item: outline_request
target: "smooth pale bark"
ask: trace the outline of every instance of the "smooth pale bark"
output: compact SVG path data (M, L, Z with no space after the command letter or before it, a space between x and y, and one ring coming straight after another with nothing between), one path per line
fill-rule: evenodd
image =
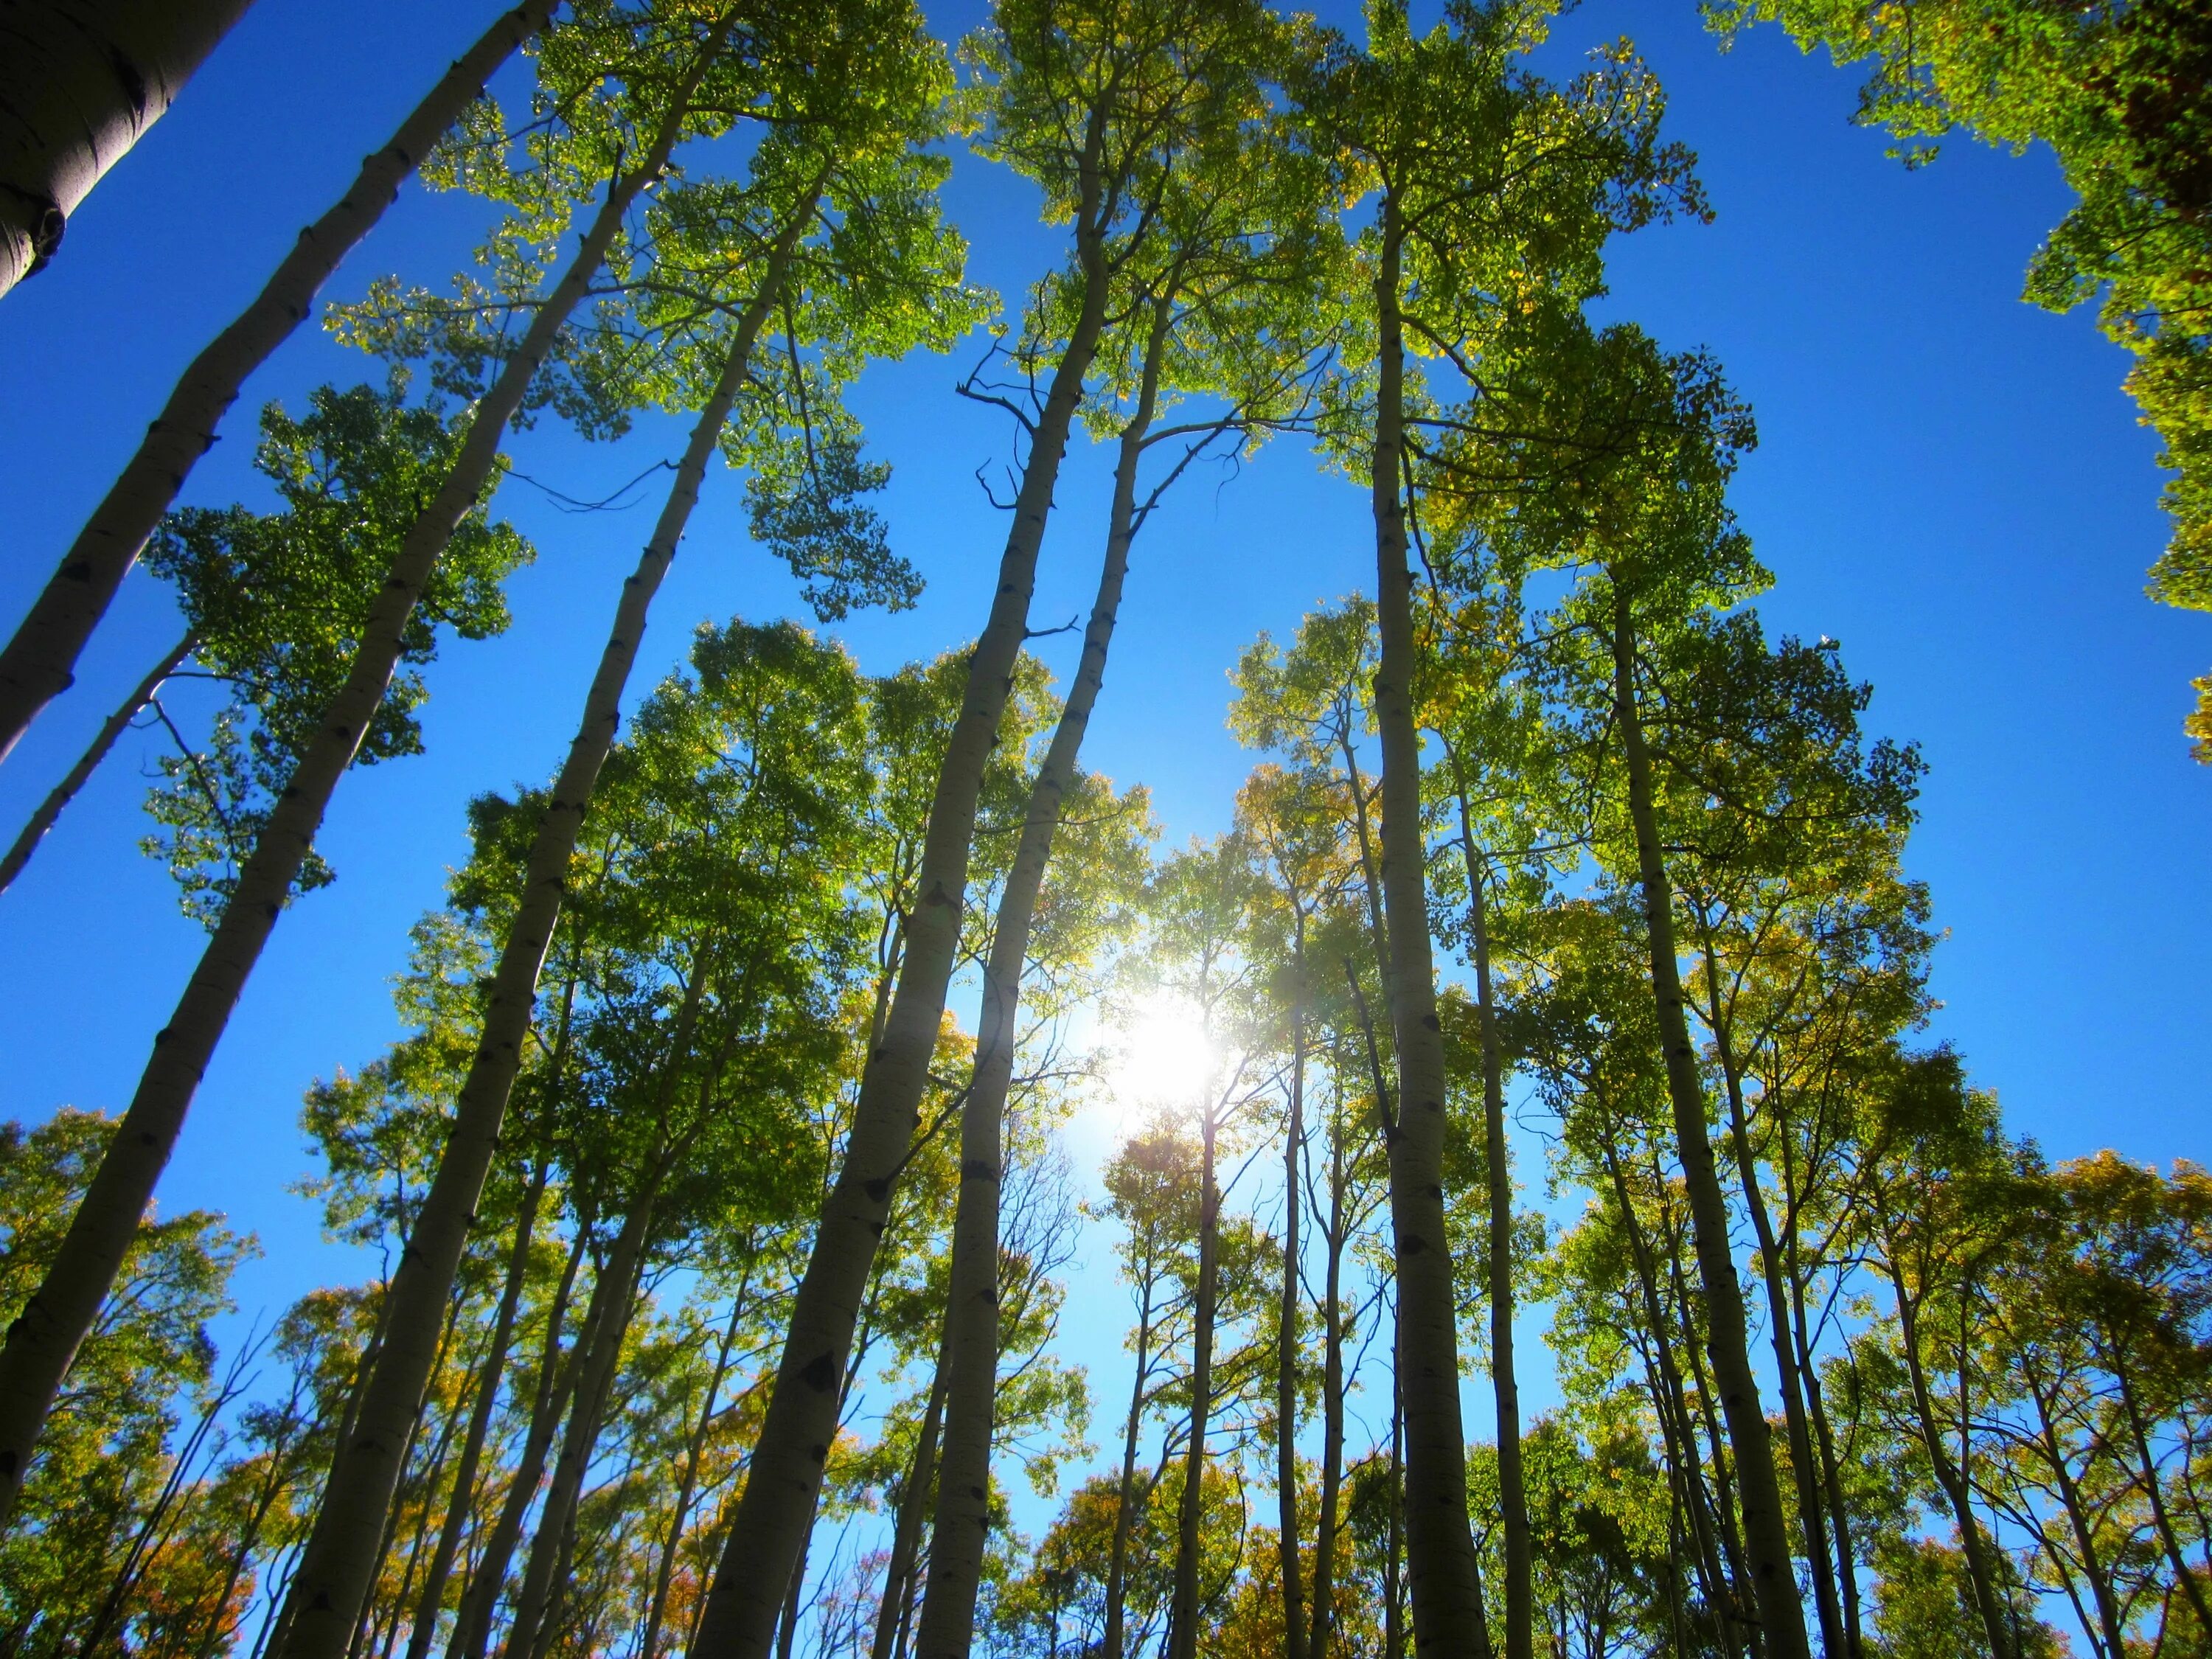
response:
M1802 1389L1780 1248L1760 1184L1751 1145L1738 1057L1735 1052L1733 1023L1720 1006L1720 963L1710 936L1700 940L1714 1006L1703 1012L1716 1038L1739 1183L1757 1244L1797 1496L1797 1504L1825 1652L1845 1659L1852 1652L1846 1641L1827 1525L1827 1515Z
M497 1406L500 1386L526 1279L537 1212L550 1176L550 1164L541 1158L526 1188L517 1218L505 1277L485 1358L481 1365L452 1494L420 1595L406 1652L406 1659L428 1659L451 1573L476 1503L477 1478L483 1451Z
M524 1659L538 1650L556 1594L556 1574L567 1551L574 1514L597 1444L625 1340L635 1310L639 1280L647 1245L659 1174L657 1170L649 1192L633 1206L599 1273L602 1281L614 1285L614 1298L581 1357L569 1415L515 1601L505 1651L509 1659Z
M638 169L615 179L579 250L476 410L449 474L406 535L368 617L346 681L302 745L209 943L154 1051L45 1280L11 1327L0 1360L0 1525L12 1510L30 1455L62 1378L108 1291L182 1127L191 1099L287 898L332 794L382 701L403 648L403 631L437 559L489 481L507 424L568 317L586 295L633 201L661 172L684 128L687 100L719 46L719 34L701 51ZM362 1432L343 1443L332 1477L343 1501L323 1505L290 1592L299 1615L285 1620L275 1651L287 1659L337 1659L349 1638L398 1473L398 1453L428 1376L445 1299L482 1175L463 1196L434 1188L399 1263L392 1291L408 1309L380 1354Z
M0 862L0 890L4 890L21 872L44 837L108 754L132 720L157 695L164 681L190 656L198 643L198 635L189 630L111 714L65 777L46 795Z
M840 1382L896 1178L918 1127L957 944L979 795L1024 638L1038 554L1069 432L1103 324L1109 281L1104 251L1095 228L1098 198L1094 161L1088 160L1078 246L1085 277L1082 305L1036 426L988 622L971 654L963 701L938 776L897 984L881 1036L865 1066L844 1158L821 1217L749 1472L702 1618L696 1650L701 1659L763 1659L774 1636L787 1575L796 1569L838 1417Z
M419 1406L428 1373L422 1332L457 1270L524 1054L540 969L561 912L568 867L600 769L615 740L621 696L640 645L648 607L675 554L742 376L750 350L800 226L795 219L761 292L748 308L720 379L695 428L655 529L624 587L574 740L539 818L516 907L485 1006L483 1032L457 1102L444 1151L392 1289L400 1308L370 1388L361 1431L347 1446L319 1516L293 1595L352 1604L366 1592L363 1516L389 1506L397 1471L388 1450ZM280 1659L329 1659L328 1653L293 1638ZM650 162L656 173L667 159L664 143ZM662 134L672 141L679 117Z
M999 1356L999 1205L1003 1170L1003 1125L1019 1032L1020 987L1036 908L1083 740L1100 691L1126 577L1129 548L1137 527L1136 479L1152 416L1171 313L1164 301L1154 311L1137 409L1121 436L1105 552L1078 669L1030 794L1017 848L1002 892L986 969L975 1064L962 1120L961 1176L952 1248L945 1344L950 1383L927 1584L916 1646L921 1659L964 1659L969 1650L988 1536L989 1474Z
M1283 1277L1278 1307L1276 1386L1276 1469L1279 1559L1285 1625L1284 1659L1305 1659L1309 1636L1304 1609L1297 1493L1297 1381L1300 1254L1299 1222L1303 1187L1299 1164L1304 1139L1304 1023L1303 1000L1294 1006L1292 1019L1292 1062L1284 1160L1285 1228ZM1292 968L1303 995L1304 917L1302 908L1296 914Z
M1140 1278L1140 1299L1133 1381L1125 1425L1124 1446L1105 1589L1105 1609L1100 1650L1101 1659L1122 1659L1125 1630L1127 1557L1135 1516L1137 1449L1150 1375L1156 1274L1149 1260Z
M550 1310L531 1416L509 1485L463 1595L447 1659L483 1659L488 1650L494 1613L504 1587L507 1570L542 1480L546 1460L564 1414L581 1363L606 1313L611 1288L603 1274L597 1277L575 1343L564 1357L559 1340L574 1278L590 1238L591 1218L580 1218L562 1281Z
M185 82L244 12L251 0L14 0L0 9L0 295L46 267L63 241L67 219L101 178L164 112Z
M1708 1606L1718 1620L1731 1655L1741 1651L1739 1627L1747 1621L1740 1603L1740 1587L1724 1567L1714 1534L1713 1512L1690 1411L1648 1240L1638 1219L1617 1151L1609 1134L1602 1150L1608 1176L1630 1244L1630 1255L1645 1320L1653 1344L1661 1399L1655 1403L1697 1546L1698 1566Z
M751 1255L748 1247L745 1270L732 1303L731 1312L720 1338L699 1416L686 1444L684 1468L655 1577L653 1596L637 1650L641 1659L658 1659L678 1553L696 1496L706 1443L717 1412L720 1389L726 1376L744 1316L750 1308Z
M479 94L490 76L522 45L544 27L559 0L526 0L500 18L457 60L382 148L368 157L340 200L306 228L256 298L195 358L0 657L0 758L5 756L46 703L70 686L82 647L199 458L215 443L217 426L248 378L313 311L315 295L344 257L380 219L407 176ZM161 14L179 17L244 9L245 0L140 0L130 4L85 4L71 7L10 6L9 21L34 9ZM0 231L0 292L7 287L4 229ZM10 198L0 161L0 223Z
M1504 1073L1492 972L1486 870L1474 838L1468 788L1456 752L1452 755L1465 872L1469 890L1469 917L1477 995L1484 1101L1492 1384L1506 1586L1506 1653L1509 1659L1534 1659L1533 1553L1521 1443L1521 1422L1514 1346L1513 1193L1504 1123Z
M1929 1455L1930 1468L1952 1510L1978 1617L1993 1659L2014 1659L2010 1626L1988 1553L1988 1542L1972 1510L1970 1488L1964 1471L1950 1457L1944 1424L1936 1410L1921 1352L1918 1300L1911 1294L1903 1270L1895 1259L1893 1239L1884 1253L1899 1319L1902 1350L1923 1448Z
M1322 1445L1309 1659L1327 1659L1334 1625L1334 1569L1343 1455L1345 1411L1341 1268L1347 1230L1344 1200L1347 1184L1340 1104L1330 1130L1330 1214L1326 1236L1323 1301Z
M1210 1419L1213 1342L1217 1311L1219 1194L1215 1184L1216 1121L1210 1106L1202 1122L1201 1198L1198 1273L1194 1299L1191 1407L1169 1618L1165 1659L1195 1659L1198 1647L1200 1550L1206 1439Z
M1376 283L1380 358L1370 481L1376 545L1380 659L1374 681L1374 713L1382 747L1381 872L1389 935L1389 994L1400 1082L1394 1132L1389 1138L1389 1178L1403 1426L1407 1548L1416 1652L1424 1659L1462 1659L1486 1650L1468 1504L1453 1267L1447 1240L1442 1188L1446 1069L1435 995L1420 804L1420 733L1412 692L1416 656L1405 508L1399 489L1403 464L1403 339L1399 312L1401 234L1395 198L1383 198L1382 266Z
M1707 1127L1705 1093L1689 1030L1674 936L1672 890L1658 836L1651 771L1637 698L1634 640L1627 592L1615 581L1612 631L1614 715L1625 757L1652 980L1671 1107L1705 1314L1707 1346L1734 1455L1739 1509L1753 1594L1766 1650L1778 1659L1810 1659L1769 1429L1748 1355L1746 1306L1732 1255L1728 1212Z
M872 1646L872 1659L892 1659L911 1607L913 1587L922 1531L928 1510L931 1485L937 1477L937 1453L949 1381L948 1354L940 1352L919 1431L915 1455L905 1477L896 1519L892 1547Z

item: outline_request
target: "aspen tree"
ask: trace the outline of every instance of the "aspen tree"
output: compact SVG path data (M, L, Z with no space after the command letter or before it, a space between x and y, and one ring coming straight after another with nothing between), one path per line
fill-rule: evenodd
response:
M1096 15L1010 0L964 49L985 77L989 125L982 148L1044 186L1049 216L1073 220L1073 265L1043 283L1016 356L1050 379L1034 415L1000 398L1023 422L1030 442L989 617L971 659L961 714L939 773L919 878L921 902L906 920L898 986L867 1065L842 1165L823 1218L759 1437L699 1632L701 1653L763 1659L820 1485L860 1295L927 1081L965 903L976 800L1025 630L1034 572L1059 467L1112 306L1117 274L1146 254L1158 233L1155 208L1182 154L1217 124L1243 116L1243 52L1258 10L1163 0Z
M167 110L184 85L245 11L252 0L50 0L49 3L14 8L8 26L9 51L0 64L0 296L51 263L63 239L67 220L103 175ZM15 732L0 742L3 755Z
M1319 235L1311 211L1320 195L1281 147L1257 131L1256 73L1246 120L1225 119L1185 163L1180 180L1159 204L1154 270L1139 265L1122 333L1102 350L1102 376L1120 383L1128 414L1110 406L1094 414L1093 425L1120 428L1104 556L1077 674L1034 783L994 920L974 1073L962 1116L962 1184L947 1335L950 1379L930 1573L918 1641L923 1659L956 1659L969 1649L988 1521L989 1457L998 1358L998 1191L1002 1118L1013 1073L1024 966L1056 830L1100 689L1121 599L1131 544L1170 487L1218 436L1250 434L1296 417L1313 351L1297 320ZM1154 430L1164 399L1212 393L1229 404L1223 413ZM1155 444L1184 444L1164 477L1139 500L1141 462ZM1274 44L1256 28L1249 49L1255 71Z
M258 295L190 364L143 438L0 655L0 761L47 702L70 686L81 650L198 459L215 443L217 427L249 377L311 313L316 295L343 259L380 220L404 181L467 110L500 66L546 27L560 0L523 0L501 15L459 58L384 145L370 155L338 202L306 228ZM210 46L246 0L155 0L155 3L112 3L42 7L58 21L67 11L114 14L134 31L207 30ZM154 94L173 90L180 73L139 76ZM34 68L38 55L10 52L10 70ZM0 202L20 198L4 185L20 183L0 173ZM0 252L0 295L9 286L6 254ZM0 219L0 248L10 240Z
M1486 334L1545 293L1583 294L1598 285L1599 252L1607 234L1695 200L1685 155L1656 141L1657 91L1623 46L1571 88L1557 90L1525 75L1516 61L1543 36L1549 9L1509 0L1484 6L1460 0L1427 34L1415 34L1402 3L1372 7L1366 52L1339 47L1323 64L1305 101L1316 145L1341 158L1348 178L1376 198L1374 222L1359 242L1371 281L1372 362L1362 387L1370 402L1340 440L1370 486L1377 555L1375 716L1382 752L1380 878L1389 933L1389 1011L1400 1076L1391 1149L1400 1379L1403 1406L1408 1566L1417 1647L1424 1656L1480 1648L1482 1619L1467 1509L1452 1259L1446 1239L1441 1179L1446 1085L1428 922L1409 513L1422 393L1406 362L1409 349L1475 378ZM1531 1659L1534 1618L1524 1561L1510 1569L1505 1643L1508 1659Z

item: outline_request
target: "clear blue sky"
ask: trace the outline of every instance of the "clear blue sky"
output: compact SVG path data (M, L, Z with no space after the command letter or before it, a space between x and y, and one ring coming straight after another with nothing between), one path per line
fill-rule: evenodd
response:
M2212 618L2155 608L2139 592L2164 537L2153 441L2118 387L2126 363L2083 314L2053 318L2016 300L2023 264L2065 203L2047 155L2014 159L1960 143L1917 174L1884 158L1881 137L1849 125L1856 81L1763 30L1723 58L1686 0L1599 0L1567 16L1550 58L1626 32L1644 47L1669 88L1671 132L1698 149L1718 222L1652 229L1615 246L1610 313L1637 319L1668 346L1709 345L1757 410L1763 441L1734 497L1778 585L1762 605L1775 631L1832 635L1875 690L1875 729L1923 744L1930 769L1910 866L1935 889L1942 1034L2051 1153L2212 1159L2203 1101L2212 1067L2212 770L2191 764L2179 732L2189 677L2212 670ZM0 617L12 626L181 369L501 0L395 0L338 15L313 0L261 0L175 106L80 210L53 267L0 303ZM310 1170L295 1112L308 1082L373 1058L395 1033L386 981L403 965L406 931L465 850L462 806L471 793L549 773L567 738L615 593L653 509L567 517L514 485L500 502L538 541L540 561L514 584L515 627L496 642L453 645L430 673L427 756L350 775L320 843L340 879L284 917L201 1091L160 1202L225 1209L269 1247L237 1286L248 1310L362 1269L317 1239L313 1209L285 1189ZM1087 763L1120 780L1149 782L1171 841L1221 828L1248 761L1222 728L1226 668L1252 635L1372 579L1362 497L1284 446L1227 482L1192 478L1143 536ZM64 1103L119 1109L204 939L136 844L150 741L131 737L0 905L0 1115L35 1121ZM1004 422L951 396L961 362L925 358L873 372L858 400L873 450L896 465L889 514L896 543L931 581L919 610L842 630L871 669L956 645L981 619L1003 529L971 476L1008 453ZM177 628L164 594L137 577L88 653L80 682L0 770L0 824L12 830ZM657 611L636 692L678 659L698 620L795 611L792 584L746 544L736 480L715 478ZM259 404L377 375L375 366L305 331L252 383L185 498L210 505L259 493L248 464ZM1057 248L1018 183L963 160L949 193L981 279L1013 297ZM433 283L465 264L473 211L411 190L332 286L349 298L385 270ZM1108 462L1097 450L1073 458L1047 550L1036 617L1054 625L1088 604ZM542 428L517 446L520 467L580 499L601 496L677 446L676 425L649 422L620 447L592 448ZM948 33L981 15L965 0L931 8Z

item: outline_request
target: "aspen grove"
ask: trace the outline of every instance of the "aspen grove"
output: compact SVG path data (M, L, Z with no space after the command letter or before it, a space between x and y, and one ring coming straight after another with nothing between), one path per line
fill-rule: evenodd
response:
M16 1000L75 1012L15 1032L0 1152L0 1656L186 1659L2185 1659L2212 1654L2212 1184L2200 1117L2167 1111L2140 1146L2075 1085L2157 1091L2112 1005L2203 1008L2080 931L2142 844L2069 847L2083 873L2030 867L1993 808L1980 834L2031 972L2069 984L2063 1023L1977 1056L1958 1037L1977 994L1923 852L1978 759L1952 726L1923 748L1818 623L1851 578L1808 565L1763 465L1789 445L1873 450L1878 435L1784 386L1771 434L1717 349L1661 322L1730 203L1637 42L1561 0L474 0L409 61L410 99L318 117L360 162L271 268L210 290L173 387L96 404L120 471L69 489L81 526L17 547L22 606L0 652L0 952ZM1674 0L1712 59L1790 42L1917 167L1955 134L2035 157L1935 161L2065 194L2027 295L2053 312L2093 301L2167 474L2151 599L2212 610L2211 12L2183 1ZM0 356L41 295L80 280L135 169L266 63L281 0L24 0L0 34ZM2195 787L2212 763L2212 681L2166 670L2156 763ZM50 967L143 934L108 983L47 995ZM2011 550L1948 631L2008 628ZM1932 653L1884 651L1885 687L1938 675ZM2008 1116L1997 1085L2068 1109ZM2045 797L2091 787L2049 760Z

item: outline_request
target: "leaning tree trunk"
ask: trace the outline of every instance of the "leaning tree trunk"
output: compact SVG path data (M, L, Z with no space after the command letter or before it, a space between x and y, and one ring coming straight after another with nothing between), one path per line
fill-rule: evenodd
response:
M1003 1169L1002 1132L1018 1040L1021 977L1041 887L1091 714L1101 689L1137 522L1136 477L1152 415L1170 317L1165 302L1155 310L1137 408L1121 437L1105 553L1079 667L1033 786L993 929L970 1090L963 1109L961 1165L945 1337L950 1381L928 1577L917 1642L919 1659L963 1659L970 1649L989 1522L988 1490L999 1356L999 1202Z
M1297 1495L1297 1341L1301 1300L1299 1221L1303 1188L1299 1162L1304 1138L1305 1032L1304 1000L1304 915L1299 908L1294 920L1292 970L1297 988L1291 1018L1291 1065L1284 1162L1285 1231L1283 1274L1277 1311L1276 1401L1276 1469L1279 1554L1285 1634L1284 1659L1306 1659L1309 1633L1304 1611Z
M1101 1659L1123 1659L1127 1561L1134 1517L1137 1449L1149 1378L1155 1279L1148 1259L1142 1279L1134 1373L1125 1428L1124 1445L1104 1591L1103 1628L1099 1650Z
M365 1516L389 1504L396 1473L389 1449L419 1404L428 1372L423 1334L459 1264L522 1057L534 1006L536 980L562 908L569 864L600 769L614 741L621 695L640 645L647 609L676 550L744 371L752 342L781 276L802 214L781 244L760 295L748 308L722 375L696 425L653 536L625 586L574 741L539 821L516 908L485 1005L483 1030L456 1104L445 1149L392 1289L399 1310L371 1383L362 1427L334 1472L293 1593L298 1597L356 1600L365 1591ZM295 1637L279 1659L329 1659ZM672 115L650 165L657 172L681 122Z
M15 0L0 12L0 296L49 264L63 239L68 217L106 173L167 110L179 91L246 9L251 0Z
M580 1217L562 1280L550 1310L531 1414L507 1492L462 1594L446 1659L483 1659L488 1650L494 1614L527 1513L537 1497L555 1435L558 1431L580 1367L608 1311L612 1288L605 1274L597 1275L574 1344L565 1356L558 1345L574 1276L589 1240L592 1219Z
M148 432L0 656L0 758L5 756L46 703L70 686L82 647L197 461L216 441L216 428L247 379L312 312L315 295L343 258L381 218L402 182L477 97L491 75L523 44L544 27L559 0L525 0L498 20L458 59L382 148L367 158L344 196L301 233L259 295L189 366ZM179 21L222 15L215 34L244 8L246 0L147 0L97 4L78 0L75 5L9 5L9 33L18 18L31 11L156 14ZM9 185L7 161L0 160L0 293L8 286ZM11 101L8 71L0 70L0 117ZM26 67L15 56L0 53L0 62ZM9 155L7 139L0 138L0 158Z
M550 1161L540 1158L524 1192L487 1354L481 1368L449 1504L422 1589L406 1652L406 1659L428 1659L448 1582L476 1498L477 1479L483 1449L496 1408L500 1386L526 1279L537 1211L550 1175Z
M163 684L198 647L198 633L188 629L178 642L132 690L110 715L68 774L44 799L0 862L0 890L4 890L20 874L43 839L105 758L136 715L155 697Z
M867 1055L843 1162L820 1219L744 1486L702 1614L696 1647L703 1659L764 1659L815 1504L837 1419L842 1373L895 1184L919 1121L957 948L980 791L1024 641L1035 572L1054 486L1103 321L1109 278L1103 251L1085 209L1078 244L1085 276L1081 308L1035 428L988 623L971 653L960 714L949 739L930 811L917 886L921 898L907 921L905 953L882 1038Z
M1534 1659L1533 1552L1522 1456L1520 1413L1514 1347L1513 1192L1504 1123L1504 1071L1492 970L1486 869L1474 838L1471 805L1455 750L1452 756L1465 870L1469 892L1469 916L1480 1033L1488 1218L1490 1322L1500 1506L1506 1577L1506 1653L1509 1659Z
M1380 659L1373 685L1382 750L1382 872L1390 969L1389 993L1401 1086L1389 1152L1403 1425L1407 1545L1415 1645L1420 1659L1455 1659L1483 1650L1474 1551L1468 1520L1455 1294L1442 1192L1446 1075L1441 1027L1437 1015L1420 803L1420 735L1413 697L1415 647L1404 502L1399 491L1403 456L1403 342L1398 307L1401 242L1395 201L1385 195L1382 270L1376 285L1381 351L1370 486L1376 538Z
M1198 1649L1200 1551L1206 1440L1212 1401L1212 1364L1217 1308L1219 1195L1215 1187L1216 1121L1210 1102L1202 1126L1203 1139L1198 1272L1194 1301L1191 1413L1180 1504L1165 1659L1195 1659Z
M686 1443L683 1474L679 1480L665 1540L661 1550L647 1615L636 1650L640 1659L658 1659L678 1557L697 1492L707 1441L717 1413L720 1392L727 1374L744 1314L750 1310L751 1254L747 1246L745 1273L742 1275L717 1349L699 1417Z
M937 1474L937 1455L949 1378L949 1357L941 1348L917 1437L915 1455L906 1476L896 1513L892 1545L872 1646L872 1659L892 1659L911 1607L911 1584L918 1559L921 1535L929 1505L929 1492Z
M1330 1216L1326 1233L1323 1300L1324 1346L1322 1389L1322 1443L1309 1659L1328 1659L1335 1620L1334 1577L1345 1421L1344 1332L1341 1274L1346 1224L1344 1202L1348 1177L1345 1165L1340 1104L1330 1127Z
M365 622L348 678L301 749L210 940L155 1050L45 1280L10 1328L0 1360L0 1525L12 1510L33 1449L62 1378L112 1284L179 1132L191 1099L289 894L332 794L382 701L403 647L403 632L436 560L490 479L506 426L568 316L585 296L633 201L662 171L684 127L688 99L720 45L719 33L692 64L641 166L613 180L579 251L471 416L468 433L443 483L410 529ZM479 1180L459 1206L457 1232L434 1186L389 1292L405 1300L410 1316L379 1358L373 1403L374 1428L342 1446L333 1479L345 1501L323 1506L290 1591L301 1614L283 1621L282 1659L337 1659L349 1637L398 1474L397 1453L427 1378L443 1303Z
M568 1419L514 1605L505 1652L508 1659L527 1659L538 1649L543 1626L549 1623L556 1589L556 1577L598 1441L626 1337L635 1313L639 1280L649 1238L659 1175L657 1171L626 1218L600 1276L614 1287L608 1314L581 1356Z
M1690 1036L1674 936L1671 887L1658 836L1650 763L1642 730L1635 684L1635 646L1626 590L1614 579L1612 638L1614 716L1625 756L1656 1004L1676 1138L1692 1224L1692 1238L1707 1311L1707 1344L1735 1461L1740 1514L1753 1595L1767 1651L1778 1659L1810 1659L1768 1425L1748 1355L1746 1305L1733 1259L1727 1208L1708 1132L1704 1088Z

